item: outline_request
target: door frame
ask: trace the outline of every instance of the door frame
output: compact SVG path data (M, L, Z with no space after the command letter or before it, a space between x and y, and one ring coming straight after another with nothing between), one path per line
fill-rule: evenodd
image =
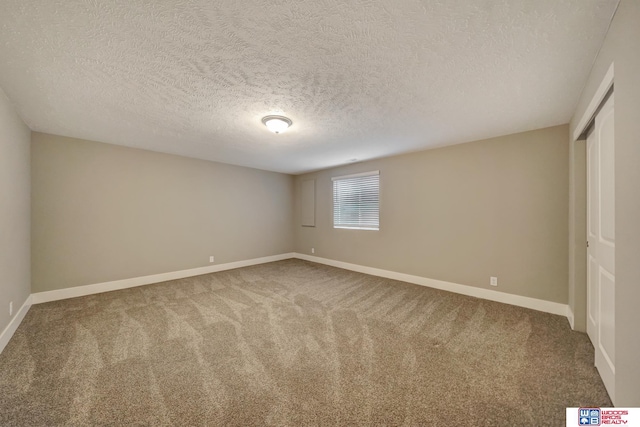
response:
M614 83L614 63L611 63L592 99L589 103L582 116L575 128L572 137L572 142L577 141L586 132L588 125L592 122L599 107Z
M585 139L585 149L588 149L586 142L586 134L594 120L597 113L614 85L614 65L612 62L608 69L588 105L570 136L570 144L574 147L578 140ZM574 329L574 324L577 323L574 319L574 313L582 315L584 312L584 321L585 333L588 321L588 307L586 269L588 268L586 256L584 260L585 266L584 277L584 281L574 282L572 287L570 282L569 290L573 293L569 297L569 301L574 301L574 306L569 305L568 314L569 321L572 329ZM569 251L574 254L581 253L575 250L581 244L578 239L574 239L570 232ZM583 211L584 217L586 221L588 205L574 207ZM574 183L570 185L570 197L575 198L576 187ZM578 214L574 213L570 218L570 229L574 226ZM575 163L575 159L572 155L570 159L571 165L570 172L571 174ZM579 304L577 296L583 292L584 298ZM568 267L574 272L579 270L575 264ZM585 228L584 233L585 246L586 245L587 231ZM588 175L588 165L585 165L585 170ZM586 184L587 177L585 175L585 188L588 191ZM582 307L582 301L584 301L584 307ZM573 274L574 279L577 274ZM585 152L585 161L587 156Z
M587 290L586 275L586 255L584 260L574 258L586 250L586 223L583 235L576 239L577 229L574 233L576 225L580 223L580 217L586 221L586 212L587 206L574 206L576 212L572 211L571 205L576 197L576 184L573 180L574 166L574 151L578 146L578 140L585 139L584 150L586 146L586 133L600 106L614 84L614 63L612 62L609 67L573 132L570 136L570 184L569 251L569 302L567 312L567 316L571 329L586 332L586 325L587 301L586 294ZM580 181L584 180L583 184L586 191L586 174ZM586 164L581 164L582 167L586 168ZM578 249L578 245L584 245Z

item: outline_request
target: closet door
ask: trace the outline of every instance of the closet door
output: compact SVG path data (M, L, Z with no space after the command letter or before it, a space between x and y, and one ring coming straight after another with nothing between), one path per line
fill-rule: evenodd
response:
M587 215L587 237L588 243L587 260L587 332L595 348L595 363L612 400L615 404L615 272L615 245L614 128L614 97L612 93L597 114L593 128L587 137L587 168L588 172Z

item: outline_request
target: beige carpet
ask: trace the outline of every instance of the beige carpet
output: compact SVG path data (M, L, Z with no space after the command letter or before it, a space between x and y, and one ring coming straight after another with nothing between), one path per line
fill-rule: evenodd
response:
M0 358L0 426L108 425L251 426L353 425L502 426L563 426L566 406L608 406L612 405L593 365L593 350L586 335L571 331L565 318L297 260L289 260L119 291L33 306Z

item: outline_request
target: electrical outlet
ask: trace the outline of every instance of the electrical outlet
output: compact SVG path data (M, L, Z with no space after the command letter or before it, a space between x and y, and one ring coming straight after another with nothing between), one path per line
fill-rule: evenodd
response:
M209 262L212 263L214 263L214 256L210 256L209 258Z
M9 304L9 313L11 317L13 313L13 303L12 300Z
M314 254L315 252L315 248L311 248L311 253Z
M496 277L491 277L490 280L490 285L493 286L498 286L498 278Z

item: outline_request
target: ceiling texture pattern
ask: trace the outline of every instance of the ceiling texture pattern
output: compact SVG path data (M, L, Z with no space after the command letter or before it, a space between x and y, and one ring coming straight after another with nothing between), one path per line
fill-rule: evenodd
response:
M568 123L619 0L323 0L305 1L283 0L3 0L0 9L0 84L32 130L289 173L299 173L367 159ZM272 135L261 122L262 116L281 113L294 121L287 133Z

